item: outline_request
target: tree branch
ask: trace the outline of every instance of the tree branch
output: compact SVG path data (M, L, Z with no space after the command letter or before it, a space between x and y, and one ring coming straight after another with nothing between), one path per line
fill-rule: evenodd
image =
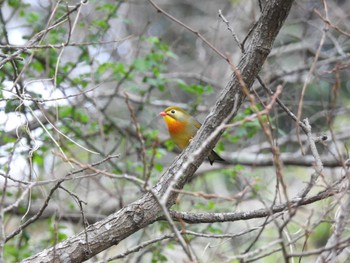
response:
M328 190L322 191L315 195L307 198L305 198L300 201L300 198L295 198L295 199L280 205L276 205L270 208L262 208L260 209L241 212L223 213L195 213L181 212L171 211L170 213L172 217L176 220L182 221L190 224L222 222L232 222L242 220L246 220L266 217L271 215L287 211L289 207L297 207L307 205L327 198L335 195L339 191L332 189L326 189ZM164 219L164 217L160 217L159 219Z

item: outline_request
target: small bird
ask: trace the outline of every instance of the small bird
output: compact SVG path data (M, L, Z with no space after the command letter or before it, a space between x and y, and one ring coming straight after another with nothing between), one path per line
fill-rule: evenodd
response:
M180 107L174 106L170 106L158 115L163 116L163 117L167 125L170 136L176 145L182 150L186 148L190 142L190 141L196 134L198 130L201 126L201 123L199 122L186 111ZM212 166L214 161L220 161L224 162L225 160L220 157L213 149L208 156L209 161Z

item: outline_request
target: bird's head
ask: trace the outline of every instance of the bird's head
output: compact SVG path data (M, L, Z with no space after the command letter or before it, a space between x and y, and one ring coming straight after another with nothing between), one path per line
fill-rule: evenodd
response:
M181 108L176 106L171 106L167 108L162 112L160 112L160 115L163 116L163 117L167 123L176 121L177 122L188 122L190 117L190 114Z

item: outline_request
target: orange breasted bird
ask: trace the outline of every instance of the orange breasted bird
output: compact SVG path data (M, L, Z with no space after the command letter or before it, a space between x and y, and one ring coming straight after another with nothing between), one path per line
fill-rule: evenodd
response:
M170 136L176 145L182 150L186 148L190 142L190 141L196 134L198 130L201 126L201 123L199 122L186 111L179 107L175 106L171 106L159 113L163 117L167 125ZM209 161L212 166L214 161L226 161L220 157L213 149L208 156Z

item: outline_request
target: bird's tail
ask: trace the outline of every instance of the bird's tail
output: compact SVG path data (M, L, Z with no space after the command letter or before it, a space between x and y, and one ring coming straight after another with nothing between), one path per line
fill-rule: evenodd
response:
M212 150L208 157L208 159L211 165L215 162L213 161L226 162L223 158L222 158L213 150Z

